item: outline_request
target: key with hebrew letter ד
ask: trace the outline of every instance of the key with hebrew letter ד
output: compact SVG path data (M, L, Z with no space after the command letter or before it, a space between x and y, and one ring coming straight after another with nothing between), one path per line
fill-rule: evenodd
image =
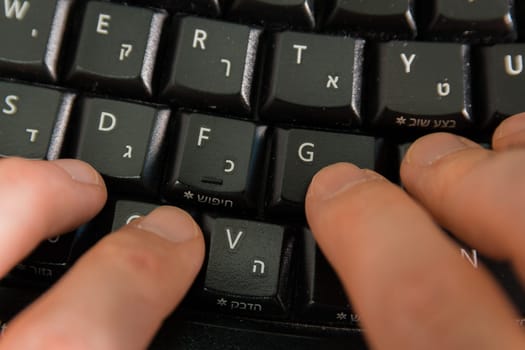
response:
M0 75L15 78L30 78L46 82L55 81L58 77L58 62L68 15L72 1L68 0L1 0L0 5Z
M57 159L60 155L73 103L74 95L57 90L10 82L0 81L0 156L18 156L35 159Z
M74 156L89 163L95 167L115 189L154 196L157 194L160 181L160 160L162 159L164 135L167 127L169 116L169 111L138 104L98 98L84 98L80 106L80 123L77 133L77 146Z
M104 2L91 1L87 3L73 61L66 78L73 84L83 88L135 96L149 96L153 94L153 73L162 26L165 17L164 13L148 9Z

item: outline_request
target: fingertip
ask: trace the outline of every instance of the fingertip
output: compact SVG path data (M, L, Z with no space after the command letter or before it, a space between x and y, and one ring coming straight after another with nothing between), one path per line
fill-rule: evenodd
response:
M54 165L65 171L71 178L73 180L80 183L91 185L100 186L104 184L104 182L101 176L92 166L87 163L80 160L72 159L59 159L48 162Z
M493 135L492 142L493 148L496 150L500 150L512 148L523 147L525 146L525 113L521 113L510 117L502 121L500 125L497 127Z

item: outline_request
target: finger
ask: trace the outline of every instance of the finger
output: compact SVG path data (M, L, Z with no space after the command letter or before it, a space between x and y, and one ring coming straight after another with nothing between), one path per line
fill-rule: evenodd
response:
M101 176L89 165L81 161L64 159L51 161L37 161L18 158L6 158L0 160L0 277L6 274L12 266L36 247L41 240L72 230L96 215L103 206L106 199L106 190Z
M501 123L495 131L493 135L493 142L492 140L493 149L499 151L516 148L521 148L525 147L525 113L521 113L506 119Z
M115 233L108 236L87 253L57 285L21 315L12 322L0 344L0 349L145 349L164 319L182 299L201 267L204 254L204 244L200 230L189 214L172 207L160 207L143 219L136 220Z
M517 150L505 152L495 152L487 150L466 139L449 134L434 134L422 138L415 142L408 151L401 167L401 175L405 188L430 211L440 224L448 229L462 240L494 259L510 259L520 270L525 270L525 257L521 248L525 245L525 221L523 214L525 207L523 200L525 193L525 151Z
M500 291L489 278L486 272L470 268L459 255L457 248L439 229L425 211L412 200L400 189L374 173L348 164L337 164L321 171L312 181L306 199L307 218L318 244L337 272L361 320L369 341L373 349L516 349L525 345L525 341L514 322L516 316Z

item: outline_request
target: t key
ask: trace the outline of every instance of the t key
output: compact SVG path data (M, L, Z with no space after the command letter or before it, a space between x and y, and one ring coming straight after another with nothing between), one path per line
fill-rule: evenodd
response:
M165 189L168 199L174 201L181 200L186 203L223 209L235 208L235 210L252 209L256 206L260 190L258 186L262 177L265 127L256 127L253 123L216 117L202 114L182 114L179 119L178 127L177 150L172 159L173 165L169 174Z
M156 58L158 42L160 38L162 25L165 15L149 9L113 4L105 2L89 2L86 7L77 49L67 78L75 84L83 88L116 91L134 95L152 95L153 68Z
M168 67L163 95L167 99L175 102L184 106L200 108L205 107L238 114L247 114L251 109L251 91L255 60L260 32L242 25L192 17L180 18L176 23L175 45L171 49L171 63Z
M57 79L57 68L59 53L70 6L72 2L68 0L3 0L0 4L0 72L13 77L34 78L44 81L53 81Z
M59 157L74 98L72 94L63 93L56 90L14 83L0 81L0 156L18 156L37 159L55 159Z
M471 100L469 91L470 83L469 52L466 46L459 44L452 44L409 42L391 42L378 45L374 53L376 61L371 70L374 74L367 79L377 83L370 95L370 103L369 108L372 126L383 128L395 128L407 131L422 131L429 132L437 130L446 130L450 131L461 130L472 126Z
M327 125L360 123L360 104L362 53L364 42L347 37L339 37L289 32L275 34L273 55L269 68L268 79L265 86L266 96L262 112L265 119L275 121Z
M159 164L162 154L164 134L167 127L170 112L166 110L158 110L152 107L124 102L94 98L85 98L80 106L81 124L78 133L78 143L76 153L76 157L85 161L92 165L105 176L107 180L115 189L155 195L158 190L160 171Z

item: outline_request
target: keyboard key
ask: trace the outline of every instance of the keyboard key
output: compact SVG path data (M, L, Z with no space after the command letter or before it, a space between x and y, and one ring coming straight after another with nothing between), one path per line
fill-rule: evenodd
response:
M74 98L72 94L64 93L57 90L38 87L15 83L0 81L0 156L18 156L36 159L55 159L59 157L61 150L66 130L66 125L69 118Z
M50 238L42 242L25 260L14 267L9 273L7 279L18 285L29 284L33 284L46 286L55 282L63 275L72 264L75 257L74 249L77 237L76 232L70 233Z
M58 60L68 14L72 1L62 0L4 0L0 7L0 74L7 77L20 78L31 78L47 82L57 80Z
M175 45L171 49L170 63L165 75L167 80L164 85L163 94L164 98L180 105L202 109L216 110L244 115L251 111L251 91L255 60L257 52L259 32L246 26L193 17L180 18L176 23Z
M302 264L304 275L304 290L302 291L304 296L304 307L301 314L306 320L327 324L338 324L352 326L357 326L359 320L359 316L351 311L350 304L342 286L335 272L318 248L310 231L305 229L304 236L304 263Z
M165 189L165 194L169 200L181 202L187 205L205 206L220 209L231 209L239 211L250 210L255 208L261 193L260 184L264 177L265 127L257 127L251 122L234 120L199 114L182 114L178 120L178 142L176 151L171 158L171 166Z
M132 193L140 193L154 195L158 192L160 170L160 160L162 159L163 141L169 118L169 111L142 105L97 98L85 98L82 102L80 109L81 124L78 133L78 142L75 157L89 163L105 176L107 182L115 189Z
M476 75L475 76L476 80L474 86L479 94L483 111L481 124L485 127L492 129L504 119L514 114L525 111L525 100L522 93L525 89L525 75L524 68L525 44L506 44L487 47L483 47L479 49L478 56L480 64Z
M370 98L368 107L370 114L372 127L396 129L400 132L407 131L429 132L438 130L457 131L471 127L473 123L472 116L470 94L470 73L469 52L466 46L458 44L402 42L391 42L377 45L374 55L376 60L372 69L372 74L367 80L377 82L369 93Z
M268 25L290 26L311 29L315 28L315 16L313 0L283 0L279 1L271 0L233 0L229 13L232 18L237 18Z
M414 0L382 0L364 1L342 0L335 0L328 10L325 21L325 26L330 29L343 30L353 32L363 36L374 37L379 37L382 39L407 38L413 38L417 34L417 30L415 21L414 4Z
M202 300L207 309L228 313L247 314L254 316L282 316L287 312L289 267L291 250L291 242L287 237L287 232L283 227L275 225L245 220L227 219L206 217L202 228L209 241L209 255L205 273L204 285L202 293Z
M490 41L508 39L513 41L516 37L516 27L514 21L512 9L512 1L506 0L471 0L467 1L449 0L433 0L433 6L430 6L426 9L431 10L430 17L428 21L428 34L442 38L455 38L468 39L477 38L486 39Z
M217 17L221 15L222 11L222 6L223 0L155 0L136 0L139 4L147 6L152 6L159 7L178 12L185 12L194 13L206 16Z
M364 42L347 37L339 37L289 32L275 34L274 41L275 50L270 60L269 70L265 74L268 78L265 84L265 97L262 109L262 117L267 120L289 123L321 125L348 125L352 123L360 124L361 74L363 46Z
M351 162L362 168L375 169L380 170L381 165L376 162L376 154L380 153L374 138L369 136L355 135L296 129L289 130L277 129L275 133L273 155L275 162L273 166L273 185L271 189L269 204L271 211L283 215L289 213L293 214L304 213L304 199L309 185L314 175L324 167L337 162Z
M116 92L122 94L139 96L152 94L153 73L162 26L165 14L148 9L115 4L104 2L89 2L86 7L77 47L67 79L74 84L85 89Z
M132 221L140 217L148 215L152 211L159 206L154 204L132 201L122 200L116 202L114 214L114 218L112 227L112 231L115 231L128 224Z

